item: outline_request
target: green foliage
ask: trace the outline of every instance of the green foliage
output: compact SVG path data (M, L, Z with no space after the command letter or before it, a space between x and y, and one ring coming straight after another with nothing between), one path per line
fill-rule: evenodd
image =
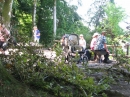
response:
M109 3L104 7L103 8L106 14L106 16L101 23L101 26L98 26L96 29L97 32L101 32L101 31L105 30L107 34L106 34L108 42L108 44L112 45L116 45L119 41L115 41L115 39L121 35L125 34L124 33L122 29L122 28L119 27L119 24L125 17L126 16L124 11L121 7L117 7L116 5L112 3Z
M10 71L9 73L10 69L8 67L8 70L4 68L6 67L4 67L5 65L6 64L0 63L0 96L3 97L11 97L9 96L16 97L37 97L35 96L39 97L48 95L46 94L48 93L38 90L34 89L30 89L30 87L29 87L23 83L19 82L18 80L14 78L14 75L13 77ZM0 61L2 62L2 60ZM47 96L49 97L49 95ZM9 64L8 65L9 67Z
M73 33L73 32L78 34L82 33L84 34L88 33L88 28L86 27L80 22L78 21L82 20L80 16L76 13L77 7L78 6L68 6L67 2L63 0L63 1L58 0L57 3L57 36L61 36L66 33ZM13 14L11 20L11 25L14 30L14 26L15 28L15 34L18 33L23 34L27 36L31 39L32 39L32 11L33 5L32 1L28 0L22 0L24 1L17 0L19 1L14 0L12 12ZM41 33L41 37L40 42L43 44L47 44L45 45L52 43L54 38L53 35L53 18L52 20L53 12L53 1L51 0L46 1L40 0L38 2L37 0L36 24ZM21 6L25 5L24 6L24 7Z
M104 7L106 6L108 2L110 2L114 4L114 0L94 0L90 7L89 12L88 10L87 14L89 17L89 25L95 28L102 25L100 23L103 19L104 17L105 19L105 12L103 8Z
M1 76L0 77L0 82L2 80L6 81L5 80L10 83L10 82L15 83L16 82L12 76L10 75L9 74L6 70L2 65L3 65L1 60L0 65L0 72ZM1 85L2 85L2 81L0 84Z
M106 84L107 86L107 81L103 79L101 83L103 84L96 84L93 78L86 74L85 74L83 70L77 67L75 63L73 63L70 65L64 64L64 61L60 60L59 59L61 55L61 51L59 46L57 45L55 48L56 51L57 49L57 56L54 62L44 57L45 56L40 57L38 53L34 53L38 50L42 48L33 47L33 50L31 46L25 46L19 47L19 51L15 53L6 60L4 60L4 56L1 61L3 63L2 65L7 68L8 71L19 81L29 86L35 90L36 89L40 91L43 90L40 94L44 92L45 92L56 97L68 97L66 96L72 97L76 96L77 97L87 97L96 95L100 92L107 89ZM28 90L26 90L22 92L28 92ZM14 95L15 91L10 95ZM5 95L5 93L4 93L0 95ZM105 82L105 87L104 84L104 80ZM6 88L3 89L6 90ZM59 47L59 51L58 49Z
M108 3L106 7L104 9L106 13L107 17L107 19L103 22L105 22L104 25L105 23L104 27L111 33L117 36L122 34L122 30L119 26L119 23L125 18L125 14L124 11L121 7L117 7L113 4L112 3Z
M32 34L32 7L33 5L31 0L14 0L11 24L12 27L11 32L15 34L16 37L19 42L23 42L23 45L15 47L19 51L7 57L5 56L1 56L0 75L0 86L3 86L0 89L0 96L27 97L41 97L41 95L45 97L89 97L96 96L100 93L109 88L110 77L104 77L99 81L95 80L94 78L90 76L90 69L87 68L85 72L80 68L77 67L75 63L69 64L64 64L64 58L62 55L62 50L59 44L55 46L54 44L53 29L53 21L52 17L53 9L53 0L38 0L36 19L37 17L37 25L41 33L41 38L40 42L44 44L50 44L54 46L54 49L56 52L57 57L53 60L45 58L44 54L37 53L39 50L44 49L39 47L28 45L30 46L24 46L30 42ZM70 6L63 0L57 0L57 20L58 18L57 25L57 33L58 37L66 33L70 34L74 33L78 35L82 33L88 44L89 45L92 33L88 33L91 31L80 22L81 18L76 12L78 6ZM124 18L124 14L122 9L118 8L111 4L109 4L105 9L104 7L107 17L102 23L105 29L112 35L114 34L114 36L122 33L122 31L117 24ZM124 53L117 49L117 50L121 56L117 58L119 62L129 69L129 60L124 58ZM97 14L96 25L97 25L100 19L99 15L104 16L100 14L104 13L101 5L100 7L102 12ZM99 26L96 31L101 31L103 27ZM104 93L101 94L105 97L107 96ZM22 82L22 86L20 85Z

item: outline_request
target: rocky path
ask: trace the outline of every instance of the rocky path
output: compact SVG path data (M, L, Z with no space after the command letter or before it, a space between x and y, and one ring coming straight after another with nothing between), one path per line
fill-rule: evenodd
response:
M109 92L111 91L112 92L108 94L111 94L107 96L110 97L130 97L130 84L126 81L122 79L123 80L118 80L116 83L111 85L110 87L110 91ZM116 61L113 60L113 62L109 64L99 63L93 61L89 61L88 64L88 66L87 67L91 69L95 69L93 68L98 69L96 68L101 69L106 69L112 67L115 63L116 65ZM52 56L52 59L56 57L56 53L53 51L48 50L44 50L44 54L47 58L51 59ZM81 64L77 64L77 68L78 67L83 69L85 67ZM101 74L101 75L104 73L97 73L97 76Z
M108 64L95 62L93 61L89 61L88 64L88 68L109 68L113 66L116 62L116 61L111 62L113 63ZM77 64L77 66L83 68L82 64Z

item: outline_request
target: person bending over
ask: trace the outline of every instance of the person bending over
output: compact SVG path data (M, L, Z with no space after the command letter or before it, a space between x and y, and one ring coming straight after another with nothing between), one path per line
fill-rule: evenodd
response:
M97 38L97 40L96 44L94 48L95 52L98 51L105 51L107 53L105 53L103 62L106 63L110 63L111 61L110 62L108 56L109 58L109 51L107 47L107 42L106 35L106 31L102 31L101 35Z
M4 53L4 49L3 45L7 40L10 36L10 32L4 27L6 26L0 23L0 50L3 54Z

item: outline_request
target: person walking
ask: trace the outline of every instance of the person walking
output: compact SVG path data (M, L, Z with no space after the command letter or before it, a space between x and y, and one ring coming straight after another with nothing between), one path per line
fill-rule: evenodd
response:
M83 51L79 52L80 56L80 58L77 62L77 64L81 63L83 59L82 58L83 53L82 52L86 53L85 52L86 48L86 40L84 39L83 34L80 34L79 37L79 46L83 47L82 48L82 50Z
M90 48L92 52L94 55L93 59L94 59L95 62L97 60L97 56L95 52L94 53L94 48L96 44L98 36L101 35L97 32L93 34L92 39L90 44Z
M111 61L109 59L109 51L107 47L107 42L106 35L106 31L102 31L101 35L97 38L97 41L95 46L94 47L95 52L98 51L105 51L104 58L103 62L106 63L111 63Z
M33 29L34 38L34 42L35 42L39 43L40 37L40 32L37 27L38 26L34 26Z
M100 34L96 32L96 33L93 34L92 39L90 45L90 49L93 50L94 50L94 46L96 45L97 39Z
M80 45L83 49L84 51L86 48L86 41L83 36L83 34L80 34L79 39L80 37L79 42L79 47Z

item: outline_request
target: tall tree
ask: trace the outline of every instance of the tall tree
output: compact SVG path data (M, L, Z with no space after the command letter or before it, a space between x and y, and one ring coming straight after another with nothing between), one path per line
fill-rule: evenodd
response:
M33 28L36 24L36 12L37 4L37 0L33 0L33 11L32 22ZM34 40L34 36L33 38L34 32L32 30L32 40Z
M2 11L2 20L5 25L9 30L10 27L10 22L12 10L13 0L5 0Z
M105 27L103 28L109 32L109 34L116 36L117 36L122 34L122 30L119 26L119 23L123 20L125 19L126 15L124 10L120 7L118 7L111 3L108 3L106 7L104 7L104 8L106 15L106 19L105 17L102 23L104 24L101 24ZM112 39L112 36L111 37Z
M104 19L105 15L105 10L104 12L103 6L104 8L107 4L108 3L110 2L114 4L114 0L94 0L94 1L91 5L91 7L87 13L87 15L88 15L90 20L89 21L89 25L92 26L96 27L100 25L100 22Z
M78 7L73 5L68 5L68 3L63 1L62 2L60 1L58 2L57 3L58 7L57 5L57 17L59 21L57 27L57 34L58 34L62 35L66 33L71 33L76 32L75 27L76 29L77 24L76 26L76 22L80 21L82 18L78 15L77 11L76 13Z
M36 24L36 10L37 4L37 0L33 0L33 6L34 4L33 11L33 16L32 20L33 22L33 26L37 25Z
M54 4L53 13L53 26L54 36L56 36L56 19L57 21L56 12L56 0L54 0Z
M78 26L75 22L80 21L81 19L81 18L76 11L77 9L77 7L75 6L69 6L67 2L64 1L66 0L37 0L37 2L35 4L37 5L36 12L36 14L34 17L33 14L31 13L35 11L35 10L31 10L34 8L34 2L31 1L33 0L13 0L15 1L13 5L13 12L16 12L12 15L14 15L13 19L15 19L15 23L17 20L17 26L19 29L19 33L25 34L24 33L28 36L32 36L32 17L33 16L33 18L35 17L36 24L38 27L41 33L41 37L40 42L48 44L49 42L50 44L54 36L55 35L55 36L59 35L63 35L65 33L71 33L75 31L75 27ZM55 32L57 32L54 35L54 20L55 20ZM55 14L54 11L54 2L56 2L55 7ZM57 20L59 20L58 24L57 25ZM52 15L54 19L53 21L52 17ZM58 34L61 33L63 34ZM57 14L56 12L57 10ZM56 6L57 5L59 6ZM54 17L55 15L55 18Z

